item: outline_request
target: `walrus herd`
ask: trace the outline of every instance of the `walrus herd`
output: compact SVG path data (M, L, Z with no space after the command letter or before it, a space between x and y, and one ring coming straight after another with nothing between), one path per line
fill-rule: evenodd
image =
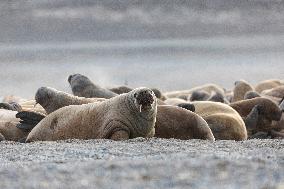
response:
M255 86L244 80L236 81L233 90L227 90L215 84L207 84L189 89L162 93L159 89L142 87L133 89L127 86L122 86L111 88L104 88L94 83L86 76L79 74L74 74L69 76L67 80L71 88L73 94L69 94L50 87L41 87L36 91L34 99L26 100L19 97L5 96L0 104L0 141L9 140L22 142L49 141L72 139L100 139L125 140L138 137L174 138L185 140L189 139L220 140L245 140L255 138L270 138L284 139L284 81L276 79L262 81Z

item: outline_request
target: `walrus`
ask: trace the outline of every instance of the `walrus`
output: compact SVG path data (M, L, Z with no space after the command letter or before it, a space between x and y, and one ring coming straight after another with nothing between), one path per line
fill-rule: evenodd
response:
M245 124L243 120L240 116L237 111L236 111L228 105L219 102L201 101L195 101L190 103L193 104L195 108L195 113L196 113L202 117L208 124L214 135L215 139L220 140L246 140L247 138L247 132Z
M37 91L35 95L35 99L36 103L38 103L44 108L47 113L48 114L62 107L64 107L70 105L78 105L97 102L102 102L106 100L107 99L101 98L90 98L78 97L55 89L50 87L40 87Z
M255 86L255 91L259 93L263 92L262 91L270 89L283 85L283 81L282 81L278 79L269 79L271 80L266 80L262 81Z
M235 82L235 86L233 92L233 96L231 102L235 102L237 101L244 100L245 94L250 91L254 91L253 86L252 86L247 82L244 80L240 80Z
M26 142L53 140L61 140L73 138L80 139L98 139L103 138L117 140L123 140L138 137L153 137L155 132L154 124L155 125L157 110L157 104L155 95L149 88L137 88L128 93L117 96L103 102L97 103L92 103L81 105L72 105L61 108L51 113L39 122L32 130L27 137Z
M83 75L79 74L73 74L68 77L68 81L71 87L72 91L75 96L90 98L106 98L108 99L116 96L119 95L115 93L107 89L106 89L94 84L89 78Z
M284 96L284 86L280 86L270 89L262 91L261 94L264 95L270 96L278 98L283 98Z
M183 95L189 95L193 93L191 92L198 91L202 90L207 92L211 94L212 91L217 92L223 95L225 94L225 92L223 88L215 84L206 84L204 85L199 86L189 89L190 90L173 91L164 93L164 95L168 98L173 98Z
M155 125L155 129L158 128L155 132L155 137L169 138L174 137L180 139L191 139L193 138L202 139L215 140L210 129L206 123L205 125L201 117L196 114L188 113L188 111L180 110L182 109L172 106L158 106L157 121ZM84 104L89 103L93 100L92 98L83 100L85 99L79 97L73 96L56 90L52 88L42 87L37 91L41 91L36 93L36 98L41 105L45 108L46 106L49 110L45 110L50 113L68 105L72 105L72 103L80 104ZM35 117L28 115L24 116L25 112L21 112L21 119L27 122L32 118L33 119ZM30 127L31 126L25 125L20 128ZM73 99L76 98L76 100L70 100L70 95ZM48 93L49 98L46 98L46 93ZM96 103L101 103L100 101ZM191 107L194 109L194 106ZM183 132L187 131L187 133Z
M198 115L192 112L182 108L168 105L161 105L163 106L158 106L157 119L155 126L155 137L162 138L174 138L183 140L194 139L201 139L214 141L215 139L210 128L204 119Z
M240 101L233 103L229 105L236 110L241 116L244 120L246 124L249 135L252 135L258 132L266 132L270 130L272 125L272 121L279 121L281 118L282 112L278 105L269 99L261 97L256 97L256 98L245 100Z

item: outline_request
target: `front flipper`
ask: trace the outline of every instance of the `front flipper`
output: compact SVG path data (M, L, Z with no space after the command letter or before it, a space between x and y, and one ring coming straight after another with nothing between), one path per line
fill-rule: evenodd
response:
M27 111L23 111L16 114L16 118L20 118L21 120L19 124L17 124L17 128L22 129L28 132L32 130L44 117L45 119L45 115L37 112Z
M259 109L257 104L255 107L254 105L254 107L244 120L246 127L249 130L256 130L257 128L257 124L259 116Z

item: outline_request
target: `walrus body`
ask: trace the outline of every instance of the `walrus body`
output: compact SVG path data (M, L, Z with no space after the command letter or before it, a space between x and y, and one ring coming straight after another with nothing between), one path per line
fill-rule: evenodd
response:
M16 127L19 122L11 121L0 121L0 141L5 140L14 141L18 141L26 137L27 137L28 133L23 130Z
M17 112L8 110L0 109L0 141L4 140L8 140L17 141L27 136L29 134L26 132L16 127L17 124L19 123L20 119L16 118L16 116Z
M202 117L208 124L213 133L214 137L219 140L246 140L247 138L247 133L244 121L242 119L240 116L234 109L227 105L222 103L217 102L201 101L196 101L191 103L195 106L195 113L196 113Z
M261 97L257 97L251 99L239 101L234 103L231 103L230 106L236 110L241 116L245 120L248 131L249 135L251 135L258 132L266 132L271 130L272 126L272 121L279 121L281 118L282 112L279 107L279 106L269 99ZM248 118L254 120L254 126L251 126L247 123L251 123L253 121L246 121Z
M204 85L192 88L192 89L187 90L175 91L164 93L164 95L168 98L172 98L180 96L187 95L187 96L191 94L195 91L200 91L202 90L208 92L210 95L212 91L213 92L219 93L223 95L224 95L224 89L219 86L215 84L207 84L205 85Z
M90 79L83 75L79 74L73 74L75 75L71 75L68 77L68 81L71 87L72 91L75 96L90 98L106 98L108 99L116 96L119 95L115 93L107 89L106 89L94 84Z
M100 103L93 103L81 105L73 105L64 107L53 112L38 123L28 136L26 142L30 142L40 140L62 140L71 138L84 139L107 138L116 140L120 140L138 137L150 137L154 136L154 127L157 111L156 99L154 94L149 88L138 88L126 94L123 94Z
M190 111L181 108L168 105L163 106L158 106L157 119L155 126L155 137L163 138L167 138L186 139L184 140L191 139L200 139L215 140L210 128L204 119L198 115Z
M262 93L262 95L266 95L278 98L283 98L284 96L284 86L280 86L270 89L262 91L261 95Z
M263 92L262 91L270 89L283 85L283 81L282 81L278 79L271 79L269 80L265 80L259 83L255 86L255 91L259 93Z

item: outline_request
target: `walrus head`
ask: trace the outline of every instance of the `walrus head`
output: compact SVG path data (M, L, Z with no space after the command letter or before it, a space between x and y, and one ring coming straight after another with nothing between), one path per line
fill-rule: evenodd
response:
M146 112L153 109L154 108L156 108L157 101L156 97L154 93L151 89L146 88L142 87L144 88L138 88L131 91L132 94L134 99L134 103L136 107L139 112Z
M36 103L41 105L47 112L48 114L49 112L49 105L50 101L52 101L55 96L56 98L57 92L57 90L49 87L40 87L37 91L35 95L35 99Z
M89 86L94 86L93 82L87 77L83 75L79 74L72 74L74 75L69 75L68 80L68 81L71 87L73 94L77 96L81 96L80 93Z

